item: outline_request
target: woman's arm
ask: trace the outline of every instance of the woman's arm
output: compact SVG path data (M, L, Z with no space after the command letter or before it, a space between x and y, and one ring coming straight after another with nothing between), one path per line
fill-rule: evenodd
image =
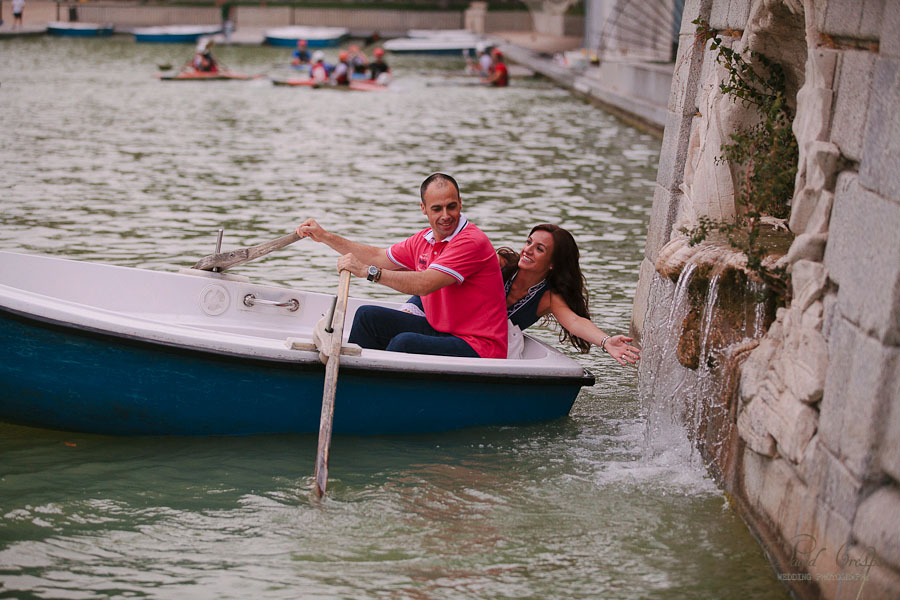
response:
M621 335L608 335L591 321L576 314L568 305L563 298L550 290L547 294L550 298L549 307L541 312L541 317L551 312L561 326L565 328L569 333L587 341L594 345L600 346L623 366L628 363L635 364L640 357L640 349L629 344L634 339Z

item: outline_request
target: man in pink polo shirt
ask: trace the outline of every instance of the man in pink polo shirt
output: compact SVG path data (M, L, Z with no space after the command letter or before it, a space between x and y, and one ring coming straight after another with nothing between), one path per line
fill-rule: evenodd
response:
M489 358L507 358L507 323L504 288L495 252L486 235L462 215L462 203L456 181L447 174L435 173L427 178L420 187L421 209L431 226L405 240L385 249L358 243L326 231L312 218L297 227L297 234L324 243L342 254L337 267L404 293L421 296L425 317L377 306L360 306L355 315L349 340L365 348L424 354Z

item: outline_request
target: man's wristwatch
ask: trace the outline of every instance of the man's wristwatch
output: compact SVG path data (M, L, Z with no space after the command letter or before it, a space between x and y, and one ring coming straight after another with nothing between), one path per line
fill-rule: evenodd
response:
M382 269L374 265L369 265L367 272L367 280L374 282L378 282L380 278L382 273Z

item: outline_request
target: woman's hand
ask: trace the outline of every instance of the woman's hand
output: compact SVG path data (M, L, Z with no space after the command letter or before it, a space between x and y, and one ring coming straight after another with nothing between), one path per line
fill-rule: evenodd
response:
M622 365L631 364L635 364L640 358L640 349L629 344L634 339L623 335L616 335L608 338L603 348L618 362Z

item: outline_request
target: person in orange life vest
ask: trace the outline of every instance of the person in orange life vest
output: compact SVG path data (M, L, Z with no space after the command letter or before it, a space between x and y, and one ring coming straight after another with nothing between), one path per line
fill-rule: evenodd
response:
M379 47L373 51L375 59L369 63L370 74L370 78L380 84L385 85L390 81L391 77L390 69L386 62L383 59L385 51Z
M340 85L349 85L351 75L349 62L349 54L346 50L339 53L339 61L331 75L333 83Z
M433 355L491 358L506 358L508 329L500 266L492 246L486 235L463 216L458 184L451 176L437 172L425 179L420 188L420 208L431 226L386 249L354 242L325 230L312 218L296 227L297 234L324 243L343 255L338 262L338 270L349 270L352 274L403 293L421 296L424 316L413 315L396 309L377 306L360 306L355 313L349 341L365 348Z
M503 61L504 60L503 53L497 49L492 50L492 64L490 74L483 82L496 87L504 87L508 85L508 72L507 67Z

